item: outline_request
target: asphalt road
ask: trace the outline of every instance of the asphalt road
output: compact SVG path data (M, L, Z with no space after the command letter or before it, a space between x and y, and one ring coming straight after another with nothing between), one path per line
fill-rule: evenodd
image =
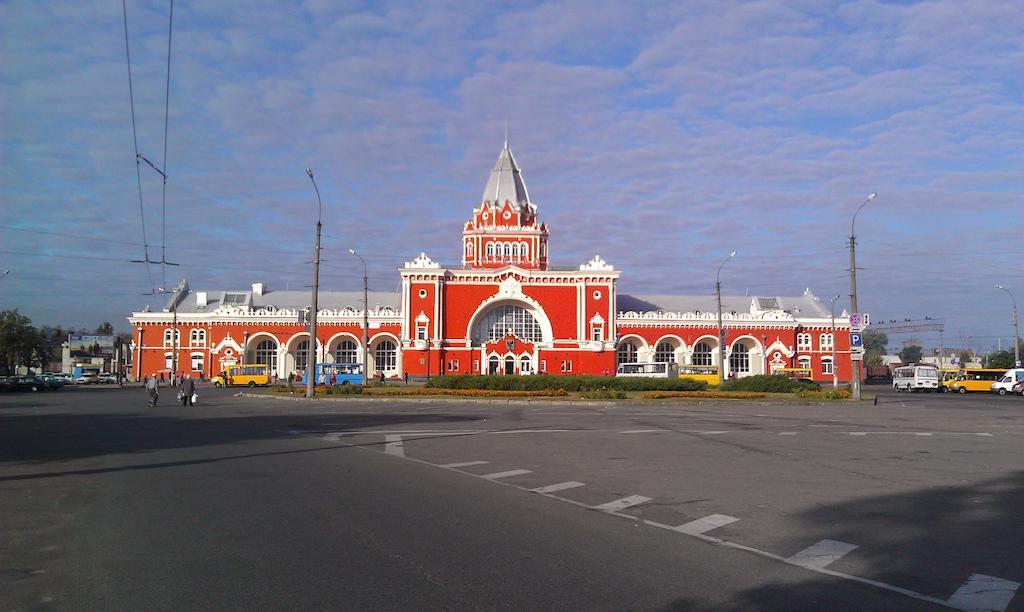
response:
M305 402L235 397L228 391L205 389L198 407L183 408L167 402L148 410L141 389L67 389L54 393L0 395L0 608L41 610L320 609L766 609L807 610L1024 609L1019 583L1024 581L1024 397L882 394L878 404L785 405L750 402L613 405L331 401Z

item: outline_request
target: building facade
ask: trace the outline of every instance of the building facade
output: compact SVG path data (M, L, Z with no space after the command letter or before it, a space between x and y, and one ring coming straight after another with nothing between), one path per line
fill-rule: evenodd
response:
M366 363L368 372L393 377L447 373L523 375L535 374L613 374L621 362L670 361L686 366L715 366L722 350L727 378L769 373L782 368L805 368L816 381L831 382L834 370L841 381L851 380L849 320L845 312L834 317L809 290L797 297L722 296L723 340L718 342L716 296L631 295L618 293L619 271L598 256L572 270L549 268L548 228L540 219L513 154L506 145L495 163L481 199L463 228L460 267L444 267L424 254L403 265L400 294L372 293L367 297L368 343L363 348L363 292L319 292L316 346L317 362ZM279 377L305 370L310 338L305 322L310 296L307 292L271 291L260 282L243 291L192 290L184 280L159 311L132 312L136 376L187 372L210 377L232 363L265 363Z

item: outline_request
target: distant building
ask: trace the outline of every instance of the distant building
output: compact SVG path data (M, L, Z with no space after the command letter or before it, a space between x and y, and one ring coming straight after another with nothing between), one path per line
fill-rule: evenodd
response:
M367 372L390 377L446 373L527 375L539 372L559 374L612 374L622 362L671 361L682 365L715 366L723 349L727 377L740 377L799 367L809 369L814 379L831 382L834 368L840 380L851 380L849 320L845 312L836 316L834 331L830 312L809 290L798 296L722 296L724 342L718 340L715 296L630 295L618 293L619 271L598 256L573 269L556 269L549 267L548 228L540 219L511 151L506 147L499 154L479 203L462 229L461 267L444 267L423 253L400 269L401 292L369 295ZM271 291L261 282L246 290L205 289L193 291L184 280L161 310L131 313L139 374L170 373L176 345L178 370L211 376L233 363L265 363L280 377L305 370L309 338L303 314L310 297L308 292ZM317 359L321 362L363 362L363 292L320 291L317 319Z

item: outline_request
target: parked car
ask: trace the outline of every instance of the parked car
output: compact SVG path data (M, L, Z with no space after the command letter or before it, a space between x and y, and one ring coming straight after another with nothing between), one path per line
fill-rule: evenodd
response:
M1021 380L1014 385L1009 392L1016 394L1024 396L1024 380Z
M62 382L62 383L66 385L76 383L74 378L71 374L65 373L60 373L53 376Z
M795 378L794 380L803 384L814 390L821 390L821 385L812 379L808 378Z
M109 373L101 373L97 378L96 382L103 384L117 384L117 379L116 375Z
M37 392L47 389L46 381L35 376L18 376L8 378L8 391L26 391Z

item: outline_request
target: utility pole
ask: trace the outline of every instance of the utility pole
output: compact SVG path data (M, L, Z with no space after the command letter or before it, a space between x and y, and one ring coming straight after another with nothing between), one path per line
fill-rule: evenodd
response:
M831 345L832 349L832 369L833 387L834 389L838 388L836 340L835 312L834 314L835 303L841 295L836 295L831 300L831 323L832 341Z
M850 281L851 291L850 296L852 313L859 314L857 299L856 270L855 249L855 222L857 215L861 209L876 197L876 193L871 193L865 201L860 206L855 213L851 222L850 245ZM855 374L852 381L852 395L854 400L861 400L862 360L855 360Z
M719 387L721 387L724 381L724 344L722 314L722 310L720 280L720 272L723 266L732 258L737 254L735 250L719 264L716 273L717 320L718 346L718 369Z
M320 259L320 251L322 203L317 185L311 169L307 167L306 172L314 186L318 201L318 218L316 226L316 233L313 264L313 276L311 302L311 308L309 320L310 336L309 341L306 376L307 380L306 398L312 398L315 394L317 355L316 343L318 299L318 274Z
M1020 349L1019 346L1020 342L1019 323L1018 312L1014 294L1001 285L997 285L994 287L1007 293L1011 298L1013 306L1012 315L1012 321L1014 329L1014 333L1013 342L1015 367L1021 367Z
M362 379L362 385L366 386L368 379L367 369L369 364L368 359L368 279L366 263L362 256L353 249L349 249L349 253L359 258L363 267L363 290L364 295L363 306L362 344L363 356Z

